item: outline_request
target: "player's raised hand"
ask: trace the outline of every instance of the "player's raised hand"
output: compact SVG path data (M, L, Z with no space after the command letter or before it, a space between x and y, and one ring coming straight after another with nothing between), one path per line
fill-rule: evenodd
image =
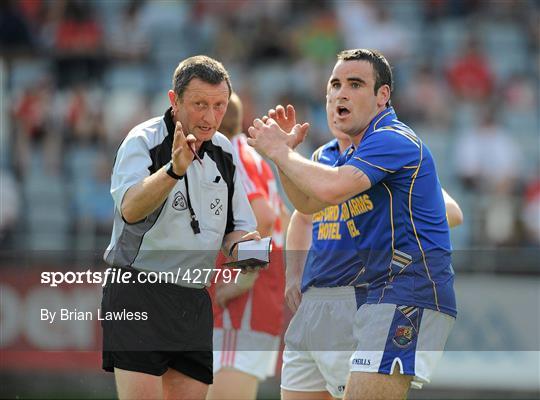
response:
M189 146L194 146L196 139L191 133L186 137L183 131L182 125L180 122L176 122L172 148L171 161L172 161L174 173L181 176L184 175L187 169L193 160L194 156L192 152L190 151Z
M287 144L291 149L295 149L300 143L302 143L307 135L309 128L309 123L304 123L302 124L296 124L292 129L291 133L288 135Z
M295 110L293 106L289 104L285 109L282 105L278 105L275 109L270 109L268 112L268 118L274 119L281 129L287 133L290 133L296 124L296 119ZM266 121L263 117L263 122L267 122Z
M261 154L273 160L278 156L283 153L283 145L293 149L305 139L309 127L308 123L301 124L296 124L292 129L290 134L281 129L274 119L269 118L264 121L260 119L255 119L252 126L248 129L249 137L247 143L254 148Z

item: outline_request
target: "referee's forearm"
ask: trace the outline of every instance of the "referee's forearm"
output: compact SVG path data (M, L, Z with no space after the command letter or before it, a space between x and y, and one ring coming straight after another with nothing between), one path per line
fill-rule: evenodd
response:
M121 209L124 220L131 224L142 220L158 208L164 202L177 181L166 173L165 166L155 173L136 184L128 189L124 196Z
M232 245L242 239L242 237L248 233L247 231L241 230L237 230L235 231L229 232L229 233L225 235L222 244L222 251L225 256L229 256L231 249Z

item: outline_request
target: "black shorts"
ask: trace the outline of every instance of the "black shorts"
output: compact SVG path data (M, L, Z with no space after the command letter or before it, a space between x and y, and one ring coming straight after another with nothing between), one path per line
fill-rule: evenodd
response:
M213 379L213 357L212 348L213 318L211 300L206 289L188 288L166 283L108 283L104 289L100 313L103 330L103 369L113 373L115 368L162 376L170 367L203 383L211 384ZM129 269L134 276L137 272Z

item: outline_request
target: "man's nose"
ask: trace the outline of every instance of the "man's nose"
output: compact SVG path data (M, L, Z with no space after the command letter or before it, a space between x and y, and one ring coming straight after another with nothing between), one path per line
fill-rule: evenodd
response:
M336 98L339 99L349 100L347 99L349 98L347 89L345 87L341 87L336 94Z
M204 115L204 122L212 126L214 126L217 120L217 118L215 114L215 112L210 106L206 111Z

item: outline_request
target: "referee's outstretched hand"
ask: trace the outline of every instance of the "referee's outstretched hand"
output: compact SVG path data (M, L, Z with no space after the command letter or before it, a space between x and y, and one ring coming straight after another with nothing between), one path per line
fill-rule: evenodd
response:
M173 141L171 158L173 166L174 173L181 176L185 174L186 170L194 159L194 155L189 147L194 146L196 142L196 139L194 135L190 134L186 137L183 131L182 124L179 122L176 123Z

